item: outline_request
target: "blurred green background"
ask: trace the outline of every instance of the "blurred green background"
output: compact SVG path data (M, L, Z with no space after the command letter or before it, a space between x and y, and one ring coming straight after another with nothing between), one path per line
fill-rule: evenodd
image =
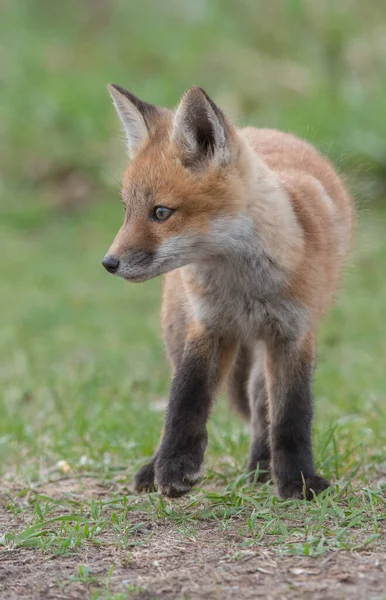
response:
M173 106L188 87L200 84L237 123L280 128L306 137L332 158L345 175L361 209L356 257L338 304L322 332L317 387L321 432L335 419L355 415L342 423L343 456L352 456L358 442L367 442L366 453L373 452L377 463L384 444L380 415L386 392L385 359L386 286L383 281L386 250L383 204L386 193L386 4L384 0L273 0L269 2L254 0L92 0L56 2L49 0L1 0L0 37L0 222L2 246L1 277L0 468L7 473L23 472L23 477L35 477L63 458L74 464L125 465L150 453L157 442L162 417L155 406L167 392L169 372L164 358L158 323L160 280L131 286L107 275L99 264L123 217L118 184L127 159L119 124L106 91L107 82L117 82L148 102ZM238 469L245 463L247 435L237 420L218 408L212 425L211 454L235 454ZM327 474L332 471L330 438L317 457Z
M365 184L360 191L369 194L369 183L378 185L370 193L384 194L386 174L386 2L382 0L275 0L268 2L253 0L93 0L54 2L47 0L1 0L1 126L2 216L32 226L59 204L66 208L79 208L84 202L107 199L120 176L125 157L117 140L118 122L105 91L106 84L111 81L119 83L150 102L174 106L185 89L194 84L204 87L237 122L282 128L304 136L330 155L353 180L360 178Z

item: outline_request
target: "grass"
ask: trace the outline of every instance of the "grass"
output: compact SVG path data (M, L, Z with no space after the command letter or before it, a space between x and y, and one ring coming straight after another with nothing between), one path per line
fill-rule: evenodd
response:
M107 1L56 4L45 0L24 4L3 0L0 39L9 56L1 68L0 227L3 253L0 295L3 319L0 335L0 470L1 482L0 542L10 557L31 553L42 574L51 556L64 568L54 576L58 590L73 589L94 599L150 598L152 593L139 577L126 578L145 561L158 577L161 562L158 542L205 551L206 533L227 565L243 565L261 551L296 561L303 557L340 556L347 550L377 553L384 548L386 447L385 419L386 285L384 274L386 255L384 191L385 171L384 66L381 19L382 3L349 1L334 4L294 0L283 3L230 2L165 2L161 5L145 0L139 11L133 2ZM356 251L337 303L320 332L316 378L315 456L320 473L334 481L331 490L311 503L277 500L272 485L249 486L244 475L249 433L220 397L210 423L205 479L187 498L173 502L154 495L137 496L132 493L132 475L157 446L163 418L161 407L168 392L170 373L163 351L159 322L160 280L132 286L105 274L99 264L122 218L117 187L125 156L117 138L118 124L103 87L113 79L150 101L172 105L189 85L202 84L238 121L278 127L304 135L333 157L346 173L361 205Z
M172 503L155 494L140 499L133 495L114 495L106 501L84 500L55 500L36 491L29 495L28 508L15 502L7 507L16 516L26 509L32 519L31 524L17 534L10 532L3 535L2 544L18 548L37 548L48 554L63 555L76 552L79 556L88 544L103 544L107 533L112 535L117 548L126 550L131 547L146 544L146 539L141 541L141 534L147 531L149 520L166 519L174 524L176 533L182 538L196 539L198 522L202 520L214 520L221 532L234 527L236 518L238 531L243 540L240 544L240 553L244 548L264 545L276 548L281 555L289 555L315 557L323 555L329 550L353 550L362 549L381 541L382 535L381 523L386 517L386 503L382 489L365 485L360 490L353 488L349 482L335 486L330 492L312 502L279 501L268 485L256 490L246 485L245 476L240 476L219 491L197 490L189 499L181 504ZM131 518L136 512L140 513L141 520ZM233 558L237 561L238 551Z

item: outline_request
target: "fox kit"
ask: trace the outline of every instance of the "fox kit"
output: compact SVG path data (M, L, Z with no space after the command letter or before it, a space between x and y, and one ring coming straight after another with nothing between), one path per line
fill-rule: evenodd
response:
M308 143L286 133L268 129L236 128L202 89L194 86L186 93L175 111L157 107L142 101L114 83L108 87L125 131L131 160L124 175L122 196L126 209L124 221L102 263L108 271L131 282L141 282L165 273L162 314L164 337L173 375L162 441L152 460L136 474L136 490L158 489L163 495L178 496L187 492L198 480L207 442L207 421L219 387L226 383L232 404L251 424L251 443L247 468L256 481L275 480L281 498L311 498L328 487L329 482L317 474L312 455L311 431L313 407L312 388L317 327L333 300L351 243L354 215L352 200L331 164Z

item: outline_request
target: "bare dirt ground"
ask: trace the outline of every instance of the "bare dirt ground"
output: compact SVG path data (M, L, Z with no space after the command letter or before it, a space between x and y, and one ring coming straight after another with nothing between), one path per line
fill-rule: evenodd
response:
M96 598L110 598L119 593L125 593L119 598L172 600L219 599L243 599L289 600L301 598L319 600L340 600L347 599L380 600L386 598L386 554L381 547L375 551L347 552L330 552L318 558L280 556L277 551L262 544L247 548L241 545L244 538L237 531L237 518L231 530L222 532L215 521L195 522L197 530L192 538L181 536L174 524L166 520L151 521L138 535L139 544L123 550L114 545L113 533L102 533L100 545L90 544L71 555L57 556L42 553L39 549L7 548L0 547L0 598L6 600L22 599L49 600ZM12 529L25 527L25 518L22 513L15 518L3 504L0 508L0 533L9 530L12 518ZM88 565L93 577L93 582L77 580L79 564ZM139 511L132 514L132 523L146 521L149 515ZM112 564L116 566L108 584L108 596L103 583ZM50 484L49 492L60 497L62 490L56 489Z

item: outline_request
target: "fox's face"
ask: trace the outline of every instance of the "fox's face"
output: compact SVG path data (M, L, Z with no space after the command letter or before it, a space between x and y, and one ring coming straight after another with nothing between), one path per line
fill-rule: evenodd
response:
M224 252L231 242L229 222L235 223L244 194L245 169L238 135L221 111L200 88L193 88L186 93L175 112L149 105L118 86L110 84L109 89L126 134L131 159L123 178L122 200L125 206L124 221L102 263L108 271L131 281L144 281L187 264L212 259L214 255Z

